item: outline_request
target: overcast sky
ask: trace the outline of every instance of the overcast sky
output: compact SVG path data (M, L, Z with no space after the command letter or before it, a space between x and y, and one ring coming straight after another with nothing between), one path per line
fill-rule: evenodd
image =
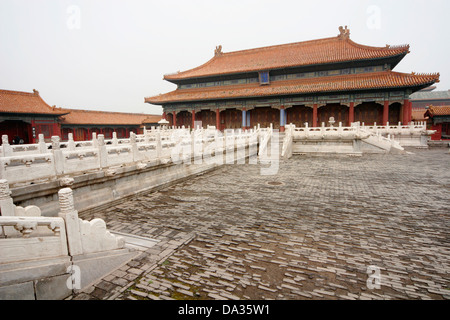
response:
M48 104L60 107L96 110L161 114L161 107L143 103L145 97L174 90L176 86L162 79L164 74L190 69L204 63L213 57L215 46L222 45L224 52L337 36L339 26L349 25L352 40L361 44L376 46L411 44L410 52L394 70L401 72L441 73L441 81L436 90L450 90L449 0L321 1L255 0L190 1L166 0L162 1L120 0L0 0L0 89L32 92L36 88Z

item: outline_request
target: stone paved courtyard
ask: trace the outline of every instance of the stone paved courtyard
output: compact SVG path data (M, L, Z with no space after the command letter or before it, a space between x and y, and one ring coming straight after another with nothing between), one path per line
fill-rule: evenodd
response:
M73 299L359 299L450 299L450 221L449 217L450 195L450 156L446 147L427 150L411 149L409 155L366 155L362 157L329 156L325 157L296 156L280 162L278 175L261 176L257 165L227 165L205 174L156 191L133 197L104 210L80 213L82 219L104 218L110 230L143 236L161 240L160 245L149 249L138 257ZM376 266L380 272L380 288L368 288L368 266Z

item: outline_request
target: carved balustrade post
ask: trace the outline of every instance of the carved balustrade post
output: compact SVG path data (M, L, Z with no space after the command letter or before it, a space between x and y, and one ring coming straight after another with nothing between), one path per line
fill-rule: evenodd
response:
M15 205L13 204L13 200L10 195L11 193L9 186L8 181L4 179L0 179L0 215L3 216L15 216Z
M94 148L98 148L98 147L97 133L96 132L92 132L92 144Z
M96 138L95 141L97 141L98 144L97 149L98 147L99 160L100 168L104 168L107 167L107 152L105 143L104 139L104 135L100 134L97 140Z
M113 146L117 146L118 145L117 132L114 131L112 134L112 144Z
M147 130L145 126L144 128L144 132L143 130L144 136L144 142L146 143L150 143L150 130ZM151 132L155 132L154 127L151 127Z
M162 154L161 132L159 129L156 133L156 158L159 160L161 158Z
M51 140L52 142L52 149L54 161L55 171L56 175L59 175L64 173L64 160L63 156L62 151L60 148L60 137L58 136L52 136Z
M75 145L73 137L73 133L68 133L68 150L73 151L75 150Z
M130 138L131 150L133 158L133 162L135 162L141 160L140 155L138 151L137 142L136 138L137 138L136 134L134 132L130 132Z
M8 157L6 156L11 156L13 155L13 151L11 145L9 144L8 137L7 135L2 135L2 140L3 156Z
M194 160L194 164L201 164L202 154L204 148L205 138L204 132L201 128L201 130L196 130L192 132L194 132L193 139L194 137L193 146L191 153Z
M78 217L78 212L74 209L73 193L70 188L63 188L58 192L60 209L59 216L64 219L66 228L67 240L69 252L70 255L78 255L83 253L83 249L82 245L80 229L80 221Z
M43 134L39 134L38 137L38 143L39 153L43 154L48 152L47 146L45 142L45 139Z

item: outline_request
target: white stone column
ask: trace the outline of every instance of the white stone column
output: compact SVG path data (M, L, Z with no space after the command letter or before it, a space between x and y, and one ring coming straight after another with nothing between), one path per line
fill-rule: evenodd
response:
M97 141L97 145L100 161L100 168L104 168L107 167L107 152L105 143L104 139L104 135L100 134L97 140L96 138L95 141Z
M46 145L44 136L43 134L39 134L38 137L38 145L39 151L41 154L46 153L48 153L47 145Z
M139 161L140 159L137 146L136 135L134 132L130 132L130 140L131 150L133 158L133 162Z
M96 132L92 132L92 144L94 148L97 148L99 144L98 143L97 134Z
M114 131L112 134L112 144L113 146L117 146L118 145L117 132Z
M83 253L81 238L80 227L80 220L78 216L78 212L74 209L73 195L73 191L69 188L63 188L58 193L59 198L60 210L59 217L63 218L65 221L66 230L69 253L71 256L75 255L79 255Z
M161 136L161 132L159 129L156 133L156 157L159 161L162 155L162 149Z
M60 137L58 136L52 136L51 141L52 139L52 149L54 161L56 175L59 175L64 173L64 160L63 156L62 151L60 148Z
M68 150L73 151L75 150L75 145L73 137L73 133L68 133Z
M1 216L15 216L15 206L13 202L13 200L10 195L11 193L9 186L8 181L4 179L0 179L0 210Z
M147 127L144 127L143 132L144 138L144 142L146 143L150 143L150 131L145 128ZM154 127L152 127L151 130L151 132L155 132Z
M11 145L9 144L8 137L7 135L2 135L2 140L3 156L8 157L6 156L11 156L13 155L13 151Z
M202 162L202 156L204 148L204 132L201 128L201 130L194 130L193 133L193 139L192 156L195 165L196 164L201 164Z

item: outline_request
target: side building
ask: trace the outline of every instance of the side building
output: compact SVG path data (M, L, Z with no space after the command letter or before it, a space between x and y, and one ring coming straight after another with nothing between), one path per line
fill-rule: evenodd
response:
M411 101L413 110L421 111L425 112L427 107L431 105L436 106L446 106L450 105L450 90L441 91L435 90L437 88L434 86L421 90L415 93L410 96Z
M156 115L129 113L96 111L73 109L64 109L67 113L61 117L61 136L63 141L68 139L68 134L72 133L75 141L82 141L92 139L92 133L103 134L106 139L111 139L113 132L116 132L118 138L124 138L129 137L131 131L140 135L145 127L149 128L152 126L157 126L160 119L161 121L161 115Z
M450 140L450 104L446 105L435 106L431 105L426 108L425 116L428 120L429 125L432 130L436 130L435 134L431 136L431 140Z
M203 126L212 125L222 130L229 128L249 128L256 125L267 126L271 124L282 132L286 124L292 123L298 126L319 126L323 123L327 124L330 117L345 125L359 121L366 124L407 123L411 121L412 113L410 94L439 82L439 73L431 74L405 73L392 71L409 52L409 45L377 47L362 45L350 40L350 29L339 27L339 36L321 39L232 52L223 52L221 46L217 47L211 60L191 70L165 75L163 79L177 85L177 90L144 99L146 103L163 106L164 116L172 126L194 126L200 120Z
M144 127L157 126L162 115L156 115L133 113L94 111L75 109L65 109L51 106L44 101L35 89L33 93L9 90L0 90L0 136L7 135L10 144L24 143L22 144L36 143L39 135L43 134L46 141L50 141L52 136L60 136L63 141L68 140L68 134L72 133L76 141L92 139L92 133L104 134L107 139L112 137L112 132L117 132L117 138L129 137L129 132L142 133Z
M59 136L61 135L59 118L69 112L53 106L49 106L40 96L36 89L32 93L7 90L0 90L0 135L7 135L10 144L16 144L20 141L25 144L35 143L39 134L44 134L45 138L49 139L53 136Z

